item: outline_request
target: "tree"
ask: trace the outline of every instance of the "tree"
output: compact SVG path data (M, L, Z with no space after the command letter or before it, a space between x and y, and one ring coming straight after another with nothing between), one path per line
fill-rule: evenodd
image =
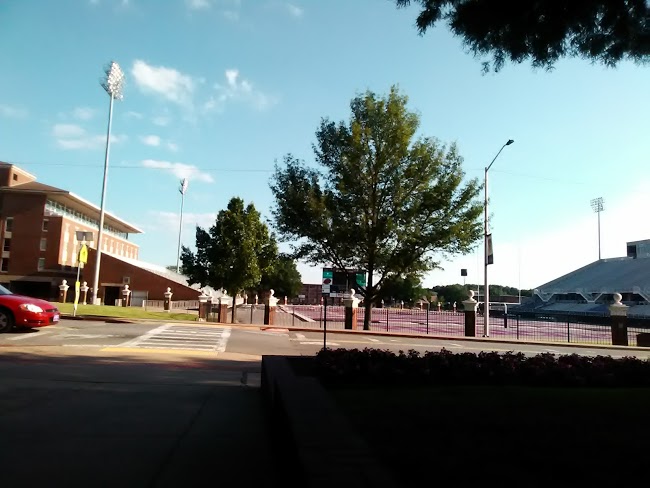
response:
M436 256L468 252L482 234L481 216L482 206L476 199L481 188L476 179L463 183L462 158L454 144L446 147L434 138L416 137L420 117L407 109L407 98L394 86L388 96L381 97L369 91L351 100L351 116L349 122L336 123L324 118L317 131L314 150L317 167L311 167L290 155L285 156L283 166L276 165L271 187L275 200L273 211L275 226L282 239L292 242L293 256L318 265L326 264L341 268L365 269L368 274L367 286L360 288L366 310L364 328L369 329L370 310L379 288L389 276L424 272L438 267Z
M378 300L412 303L426 296L426 292L421 285L421 277L416 274L409 274L405 276L395 274L388 276L378 291Z
M564 57L580 57L612 67L623 60L628 59L638 63L646 63L650 57L650 4L645 0L595 0L579 1L537 0L533 1L511 0L413 0L422 7L415 23L421 35L441 21L446 21L454 35L461 37L468 48L475 56L491 56L493 69L498 72L507 60L517 63L530 60L533 67L552 68L557 60ZM397 7L405 7L411 4L411 0L396 0ZM482 63L485 71L491 70L490 61Z
M260 220L260 215L252 203L245 207L242 198L232 198L228 204L227 209L220 211L213 226L207 231L197 226L196 231L196 253L183 246L181 257L184 272L187 276L190 284L198 283L202 286L210 286L216 289L225 289L232 297L246 289L257 288L264 274L270 272L278 253L276 239L269 232L267 225Z
M262 276L260 289L265 290L274 289L276 297L281 297L285 296L291 298L296 296L300 291L302 284L302 278L296 267L295 261L290 256L284 255L280 255L271 268Z

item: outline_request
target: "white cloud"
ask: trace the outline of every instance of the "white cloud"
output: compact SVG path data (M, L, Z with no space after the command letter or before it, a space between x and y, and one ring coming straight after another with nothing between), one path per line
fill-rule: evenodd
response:
M27 110L20 108L8 105L0 104L0 116L17 119L22 119L27 118L28 114Z
M191 76L182 73L175 69L162 66L156 66L150 65L141 60L135 60L131 71L136 84L142 92L157 95L167 100L182 106L191 107L194 88L194 81Z
M240 77L240 72L236 69L229 69L225 71L225 77L226 81L225 85L217 84L214 86L216 94L212 96L204 103L203 107L205 111L220 110L227 101L237 101L249 104L259 110L264 110L277 103L276 99L254 88L253 84L249 81Z
M159 229L168 232L178 232L180 220L180 214L175 212L157 211L150 211L154 225L154 229ZM217 217L217 213L198 213L184 212L183 217L183 226L184 230L195 228L197 225L205 229L210 228L215 222ZM193 242L194 236L190 235L187 240Z
M221 13L227 20L235 22L238 21L240 17L239 12L232 10L225 10Z
M167 126L170 122L170 118L166 116L157 116L152 119L152 121L155 125L162 126Z
M102 134L96 135L89 135L84 128L74 124L55 124L52 129L52 133L59 147L70 150L91 149L99 148L105 145L106 141L106 136ZM111 136L111 143L123 143L128 137L116 134Z
M296 18L302 17L304 10L300 7L297 6L290 3L286 3L285 6L290 15Z
M179 146L176 143L172 142L167 142L166 145L168 149L174 152L176 152L179 150Z
M160 146L161 142L161 138L159 136L155 135L149 135L141 137L141 139L142 143L146 145L155 147Z
M74 118L81 120L89 120L95 116L95 110L89 107L78 107L73 110L72 114Z
M140 113L135 111L129 111L125 113L125 117L130 118L138 119L142 119L143 117L144 116Z
M153 169L159 169L170 173L174 175L178 178L187 178L191 181L199 181L209 183L215 182L213 178L209 173L202 171L198 168L196 166L183 163L148 159L142 161L142 166Z
M209 8L211 5L209 1L207 0L186 0L187 7L193 10L200 10Z

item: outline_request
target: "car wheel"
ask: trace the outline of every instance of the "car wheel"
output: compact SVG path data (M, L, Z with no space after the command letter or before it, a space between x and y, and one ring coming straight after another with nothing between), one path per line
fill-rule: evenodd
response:
M8 332L12 330L14 325L14 319L10 312L4 310L0 310L0 333L4 333Z

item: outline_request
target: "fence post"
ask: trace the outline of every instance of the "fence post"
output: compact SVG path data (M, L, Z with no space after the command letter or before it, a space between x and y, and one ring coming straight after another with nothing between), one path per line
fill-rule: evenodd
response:
M614 300L614 304L609 306L611 321L612 345L617 345L628 346L627 316L629 307L621 303L622 297L618 292L613 295Z
M208 296L201 292L201 294L198 298L199 302L199 321L206 321L208 314L208 309L207 302Z
M567 316L567 342L570 343L570 317Z
M476 337L476 311L478 303L474 298L474 291L469 289L468 299L462 302L464 313L464 332L466 337Z
M279 298L274 297L274 291L275 290L271 289L265 302L264 325L274 325L274 321L275 309Z
M357 330L357 316L359 299L354 297L356 293L354 289L350 289L349 293L350 297L343 300L345 308L345 320L344 324L345 329Z
M518 341L519 339L519 315L517 315L516 318L516 337Z
M64 279L59 287L60 292L59 293L59 302L64 303L66 302L67 298L67 294L69 287L69 285L67 285L67 280Z
M168 312L168 313L171 312L171 299L173 294L170 287L167 287L166 292L162 295L164 295L164 310Z
M386 330L388 333L389 329L389 310L390 309L386 308Z

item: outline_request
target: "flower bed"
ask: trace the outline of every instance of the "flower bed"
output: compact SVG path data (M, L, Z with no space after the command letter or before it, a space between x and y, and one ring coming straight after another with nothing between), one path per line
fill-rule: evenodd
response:
M428 352L423 355L416 351L395 353L376 349L352 350L322 350L316 357L313 370L323 383L330 386L435 385L505 385L571 387L650 387L650 360L642 360L632 357L617 359L607 356L590 357L575 355L556 356L549 353L526 357L523 353L465 353L455 354L443 349L439 352Z

